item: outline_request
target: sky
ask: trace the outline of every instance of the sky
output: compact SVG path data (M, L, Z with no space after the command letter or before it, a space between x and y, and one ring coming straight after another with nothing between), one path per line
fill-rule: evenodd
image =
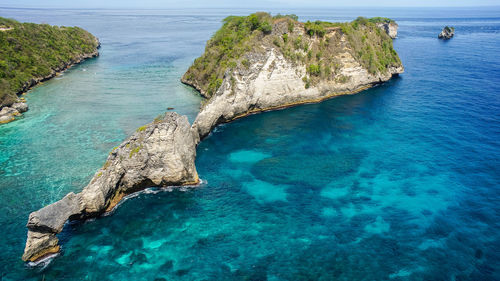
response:
M42 0L0 0L0 7L44 8L111 8L115 9L124 8L142 8L149 9L160 8L164 9L175 8L267 8L301 8L305 7L309 8L348 7L459 7L482 6L500 6L500 0L374 0L354 0L350 1L342 0L255 0L248 1L228 0Z

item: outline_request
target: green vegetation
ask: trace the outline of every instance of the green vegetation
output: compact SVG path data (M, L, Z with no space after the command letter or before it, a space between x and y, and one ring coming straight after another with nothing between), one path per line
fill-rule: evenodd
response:
M44 77L50 75L53 70L60 67L65 63L69 62L82 54L94 52L98 44L93 35L83 29L76 27L64 27L52 26L45 24L21 23L14 20L2 18L0 16L0 27L6 30L0 31L0 107L11 104L17 100L16 93L20 92L25 83L35 77Z
M136 132L140 132L144 131L147 127L147 125L143 125L145 126L142 126L136 129Z
M454 32L455 28L453 27L445 26L444 30L450 33L453 32Z
M142 149L142 145L140 145L131 150L129 154L129 158L132 158L133 155L137 153Z
M360 19L365 19L370 22L373 23L395 23L395 21L389 18L383 17L375 17L367 19L362 17L358 17L358 21Z
M319 21L300 23L295 15L280 15L272 16L266 13L256 13L245 17L226 17L223 25L208 42L203 55L196 60L183 77L188 84L195 84L205 97L210 98L223 82L224 76L231 69L237 68L241 71L246 70L255 62L266 49L273 48L281 52L286 59L295 64L305 66L307 74L303 79L306 88L314 85L321 80L330 80L342 83L349 81L349 77L342 77L338 71L343 67L338 55L347 51L366 69L372 74L386 73L391 66L401 66L400 60L392 45L392 39L375 24L380 23L393 23L391 19L378 17L369 19L361 17L349 23L334 23Z
M229 16L223 20L223 25L212 37L208 42L203 55L194 61L193 65L185 75L186 80L197 79L206 82L201 85L201 90L208 97L214 94L221 84L224 73L230 64L234 64L239 61L242 54L254 49L254 44L261 38L272 30L272 17L266 13L256 13L248 16ZM249 66L249 63L244 65Z
M319 21L312 22L308 21L305 24L306 33L310 36L314 36L315 35L321 37L323 37L324 36L326 32L326 28L324 28L328 26L328 23Z
M280 19L285 18L290 19L294 21L298 21L298 16L294 14L284 15L282 15L278 13L277 15L273 16L273 19Z
M319 76L321 73L321 69L319 65L312 64L307 67L307 72L311 75L315 76Z
M376 22L391 20L384 18L367 19L362 17L360 17L349 24L344 24L342 27L343 32L347 35L347 38L353 50L353 55L370 73L374 74L378 72L384 73L388 67L402 64L395 50L393 48L392 39L384 32L376 26Z

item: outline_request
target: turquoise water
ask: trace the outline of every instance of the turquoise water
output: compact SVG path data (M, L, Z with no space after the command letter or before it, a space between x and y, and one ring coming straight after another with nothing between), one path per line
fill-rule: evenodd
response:
M383 85L356 95L339 97L325 102L256 115L219 127L198 146L197 169L205 184L192 190L170 192L151 189L124 202L112 215L89 222L68 224L60 235L64 252L45 268L26 268L20 259L26 236L25 222L30 212L59 199L68 192L81 190L104 161L108 152L136 128L170 107L194 120L200 100L194 91L180 84L179 78L193 59L203 51L204 43L219 26L221 18L228 14L248 14L243 10L175 11L150 11L24 10L0 9L0 15L30 21L82 26L99 36L103 45L100 58L86 62L37 88L27 95L30 108L24 119L0 127L0 221L4 236L0 243L0 280L180 280L500 280L500 143L500 19L497 10L454 10L445 12L428 10L324 11L295 11L302 19L349 20L360 14L389 16L398 19L400 33L394 44L407 70L402 76ZM443 25L454 25L457 31L456 37L448 42L438 41L436 37Z

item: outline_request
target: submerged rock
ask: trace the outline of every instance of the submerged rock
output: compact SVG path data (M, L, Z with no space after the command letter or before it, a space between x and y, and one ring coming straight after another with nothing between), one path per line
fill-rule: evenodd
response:
M440 34L438 36L439 39L443 39L445 40L449 39L453 37L455 32L455 28L453 27L445 26L447 27L444 27Z
M187 117L172 112L139 129L129 138L111 152L105 164L95 175L89 184L78 194L70 193L60 200L37 211L30 214L28 222L28 237L23 257L24 261L34 261L59 251L58 239L55 235L62 231L64 225L68 219L78 219L94 217L112 209L124 196L149 186L175 186L197 184L199 180L194 164L196 153L197 137L192 132Z

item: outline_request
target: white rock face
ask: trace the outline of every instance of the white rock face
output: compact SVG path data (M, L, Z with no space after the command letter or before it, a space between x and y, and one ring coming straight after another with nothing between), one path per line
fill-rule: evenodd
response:
M85 218L97 216L111 209L126 195L150 186L173 186L197 184L199 180L194 163L196 155L197 135L193 135L190 124L185 116L181 116L176 113L167 113L164 118L155 121L141 128L118 147L111 152L106 163L95 175L89 184L78 194L70 193L60 200L37 211L30 214L28 222L28 235L23 260L28 261L34 261L59 251L58 241L56 235L61 232L66 221L71 218Z
M390 23L385 22L383 23L377 23L376 25L383 30L393 39L395 39L397 36L398 28L398 24L394 22L390 22Z
M343 94L353 93L375 84L389 80L392 76L404 72L402 67L391 69L385 74L372 75L355 60L347 50L338 54L338 58L342 65L336 80L322 81L317 85L306 88L303 78L306 74L306 66L294 64L283 57L280 52L271 48L255 63L247 69L238 68L231 73L226 73L222 85L201 110L193 124L193 128L202 139L218 124L228 122L236 118L252 113L309 102L317 102L330 97Z

